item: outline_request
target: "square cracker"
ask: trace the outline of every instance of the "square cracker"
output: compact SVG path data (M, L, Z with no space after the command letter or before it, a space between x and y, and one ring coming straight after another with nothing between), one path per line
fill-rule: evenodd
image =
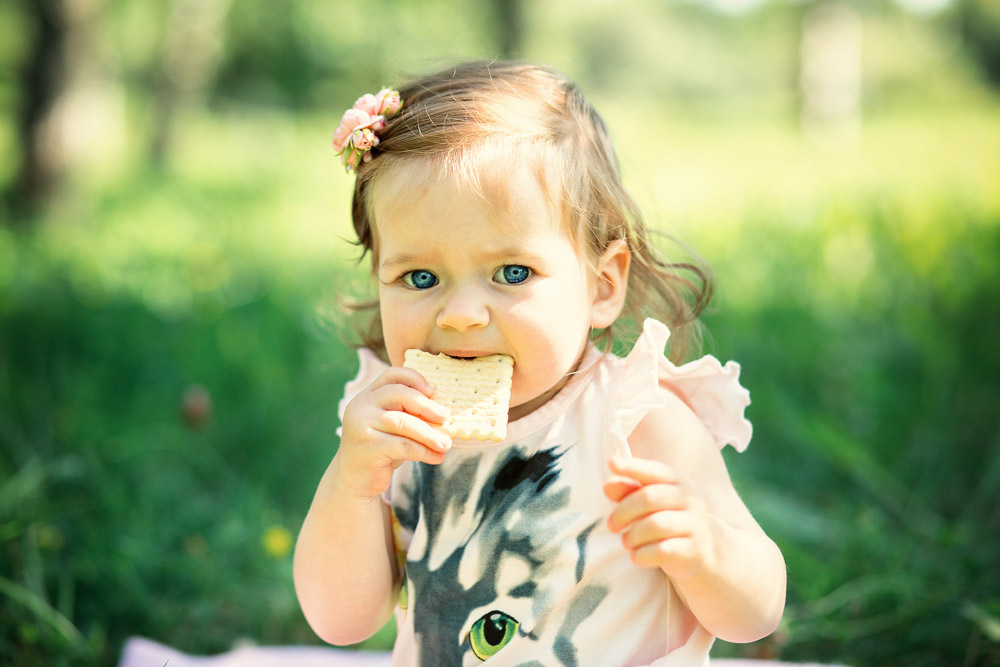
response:
M449 408L450 416L439 429L453 438L469 440L484 440L501 441L505 438L512 382L513 360L510 356L497 354L469 359L461 359L442 354L435 355L416 349L405 350L404 366L419 371L435 389L433 400Z

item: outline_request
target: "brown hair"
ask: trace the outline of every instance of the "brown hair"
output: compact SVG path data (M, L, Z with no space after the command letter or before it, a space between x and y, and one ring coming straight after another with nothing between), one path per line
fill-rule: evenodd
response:
M479 186L475 166L528 160L541 180L554 173L557 182L542 189L558 194L570 236L591 260L596 260L613 241L626 240L632 258L624 312L612 326L593 336L605 348L633 340L645 316L657 316L671 328L670 358L680 362L700 342L698 317L712 295L712 278L707 268L696 262L670 263L653 246L639 210L621 182L617 161L605 123L574 83L559 72L542 66L494 61L468 63L433 74L400 88L403 107L379 132L380 144L371 150L372 159L358 166L352 208L353 222L362 254L377 254L375 227L370 200L379 174L402 161L420 158L433 160L435 168L446 169ZM362 319L357 327L361 345L385 355L377 300L353 304L351 308ZM494 159L498 150L505 159Z

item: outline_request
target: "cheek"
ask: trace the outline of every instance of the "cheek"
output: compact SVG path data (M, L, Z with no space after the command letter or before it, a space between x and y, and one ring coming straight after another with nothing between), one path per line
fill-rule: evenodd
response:
M566 373L570 371L586 341L589 331L584 311L578 308L551 307L542 309L534 313L519 312L520 317L512 318L516 339L515 349L521 364L515 365L514 388L517 393L537 393L548 390L551 386L559 382Z
M560 342L571 348L574 341L589 330L589 303L586 291L577 283L564 282L548 285L545 290L539 290L510 310L509 317L517 323L517 328L537 340L540 345L552 345L558 347Z
M380 314L383 335L388 356L391 364L395 366L402 365L404 353L406 349L420 346L412 342L413 337L412 332L416 329L408 316L408 311L391 298L380 297Z

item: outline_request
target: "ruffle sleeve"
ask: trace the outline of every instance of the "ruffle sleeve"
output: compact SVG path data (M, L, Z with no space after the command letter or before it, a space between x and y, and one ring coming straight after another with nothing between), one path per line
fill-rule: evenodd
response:
M659 321L648 319L644 323L643 332L624 361L624 369L619 392L619 404L617 410L617 425L627 436L647 414L666 405L663 391L670 391L682 399L706 427L720 448L728 444L741 452L745 450L752 436L752 425L744 416L745 409L750 403L749 391L739 383L740 365L730 360L723 366L715 356L709 355L677 367L663 355L669 335L669 329Z
M362 348L358 350L359 370L355 378L346 383L343 397L338 404L338 415L342 424L347 406L354 397L369 385L383 372L390 366L380 359L370 350ZM337 436L342 437L342 426L337 427Z

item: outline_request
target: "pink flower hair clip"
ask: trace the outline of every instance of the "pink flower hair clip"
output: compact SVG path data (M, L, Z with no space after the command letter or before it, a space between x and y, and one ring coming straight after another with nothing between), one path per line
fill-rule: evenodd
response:
M374 95L366 93L356 101L352 108L347 110L333 136L333 147L341 158L346 170L350 173L362 161L366 162L371 160L371 148L378 145L380 140L376 133L384 128L386 119L395 115L400 109L403 103L397 90L383 89Z

